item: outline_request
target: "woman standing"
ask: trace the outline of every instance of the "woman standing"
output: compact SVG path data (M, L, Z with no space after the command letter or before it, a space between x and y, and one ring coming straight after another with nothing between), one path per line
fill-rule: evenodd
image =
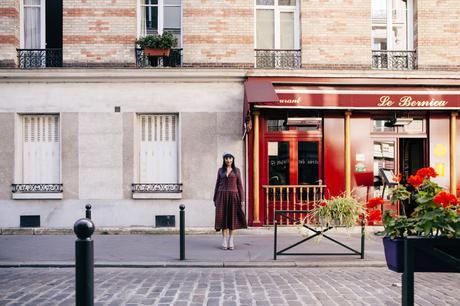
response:
M216 231L222 230L223 239L222 248L232 250L234 249L233 232L235 229L247 228L245 217L242 208L242 201L244 197L240 170L235 166L234 157L231 153L224 153L222 166L218 171L213 200L216 208L215 223L215 227Z

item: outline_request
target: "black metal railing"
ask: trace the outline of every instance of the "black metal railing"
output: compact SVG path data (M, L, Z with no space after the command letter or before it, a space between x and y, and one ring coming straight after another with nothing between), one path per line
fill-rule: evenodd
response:
M62 193L63 191L63 184L12 184L12 192L15 193Z
M132 184L132 192L135 193L181 193L182 191L182 184L180 183L141 183L137 184Z
M301 69L301 50L291 50L283 49L285 50L277 49L255 49L256 63L256 68L283 69Z
M36 68L55 67L63 67L62 52L62 48L49 48L47 49L17 49L18 63L18 67L24 69Z
M416 51L395 51L381 50L372 51L372 68L377 69L400 70L412 70L417 69L417 62Z
M169 56L149 56L144 54L144 50L141 48L135 48L136 62L136 66L139 68L156 67L160 68L161 67L182 67L182 49L171 49Z

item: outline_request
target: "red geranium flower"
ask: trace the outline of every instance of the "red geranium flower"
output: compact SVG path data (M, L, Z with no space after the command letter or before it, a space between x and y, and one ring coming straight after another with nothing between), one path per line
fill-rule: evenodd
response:
M379 197L374 197L376 198L372 198L368 200L367 204L367 208L373 208L379 205L382 205L384 202L383 198Z
M327 206L327 202L325 201L324 201L320 203L320 206L324 206L322 207Z
M380 210L373 210L371 211L370 211L367 217L368 222L372 222L381 221L382 217L381 212Z
M420 186L423 182L424 178L423 176L415 175L416 176L412 175L408 178L408 183L415 187L416 187Z
M458 203L457 197L455 195L443 191L434 197L433 201L438 207L442 205L445 208L451 205L456 206Z
M419 176L423 178L429 177L433 177L434 178L438 176L438 175L435 170L431 167L425 167L427 168L422 168L417 171L416 176Z

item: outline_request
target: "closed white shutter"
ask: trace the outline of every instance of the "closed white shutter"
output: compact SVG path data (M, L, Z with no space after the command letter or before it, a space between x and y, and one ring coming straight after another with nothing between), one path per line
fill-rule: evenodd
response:
M139 171L140 175L140 183L178 183L178 145L177 132L178 120L177 115L171 114L163 114L161 115L139 115L140 131L140 167Z
M47 184L55 184L60 183L60 146L59 123L59 117L56 115L26 115L22 117L23 125L23 183L28 184L40 183Z

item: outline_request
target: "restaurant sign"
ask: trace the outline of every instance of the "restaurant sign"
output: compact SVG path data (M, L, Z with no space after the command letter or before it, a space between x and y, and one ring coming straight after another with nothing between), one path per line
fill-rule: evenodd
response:
M440 109L458 109L460 106L460 91L450 92L436 92L428 94L410 94L397 92L397 94L377 94L371 91L363 91L351 93L346 91L334 92L326 91L323 93L317 90L310 92L306 90L302 90L298 92L284 92L281 90L276 92L279 98L279 102L267 103L263 103L263 105L280 107L325 108L368 109Z

